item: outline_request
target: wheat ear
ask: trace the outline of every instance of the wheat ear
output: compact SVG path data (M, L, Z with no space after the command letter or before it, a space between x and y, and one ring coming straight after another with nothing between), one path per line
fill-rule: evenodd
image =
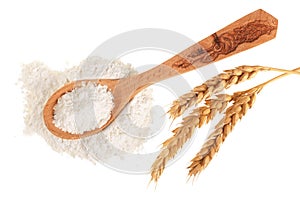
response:
M233 105L226 109L224 118L215 126L215 130L211 133L204 144L201 149L192 160L190 166L188 167L189 171L189 176L194 176L201 172L209 163L212 159L229 133L231 132L237 121L241 119L246 113L249 108L251 108L255 100L256 95L261 89L261 87L255 87L249 92L242 93L239 95L233 95L234 100Z
M233 85L248 80L252 78L260 71L269 71L290 72L286 70L274 68L261 66L252 66L244 65L238 67L234 69L226 70L222 73L208 80L201 85L196 87L189 92L181 96L176 100L172 104L168 112L173 120L174 119L180 116L189 108L201 102L206 99L211 98L212 94L216 94L224 89L227 89Z
M214 131L210 134L203 145L201 149L191 161L189 168L188 166L189 171L188 176L195 176L201 172L210 162L218 151L221 145L232 130L238 121L242 119L242 118L253 105L255 101L257 95L262 89L266 85L272 82L289 74L294 73L300 74L296 71L300 69L298 68L288 73L283 74L261 84L248 90L240 92L237 92L232 95L233 104L227 108L224 116L216 126Z
M207 123L212 119L213 119L218 112L222 112L227 106L227 105L231 100L231 96L224 94L220 94L215 97L217 98L210 99L206 101L206 105L195 109L186 117L184 117L182 122L180 126L172 131L174 135L163 143L163 147L160 153L153 164L151 170L151 181L157 182L159 178L163 172L166 164L169 160L173 158L182 147L192 136L197 126L199 129L203 124Z
M151 181L157 182L159 178L163 172L167 162L174 157L186 142L190 139L193 134L196 127L200 128L204 124L209 122L218 112L222 112L226 108L228 103L233 99L230 95L220 94L215 96L217 98L206 99L206 105L198 108L195 108L188 116L184 118L180 126L172 131L174 135L163 143L163 147L159 155L158 155L151 168ZM222 74L218 76L224 80L225 76L232 75L231 77L235 84L255 75L259 70L271 70L280 71L284 72L291 73L289 70L285 70L273 68L257 66L253 67L249 66L241 66L237 68L232 70L227 70ZM206 82L216 82L216 77ZM214 90L214 92L218 92L222 90L219 86L218 89ZM237 79L232 77L236 77L239 76L237 83ZM227 89L228 87L231 85L227 85Z

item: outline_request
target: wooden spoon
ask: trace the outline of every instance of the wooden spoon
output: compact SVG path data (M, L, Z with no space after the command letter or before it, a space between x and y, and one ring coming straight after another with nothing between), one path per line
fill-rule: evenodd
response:
M122 110L133 97L143 89L152 84L169 78L198 68L256 46L272 39L276 36L278 20L263 10L260 9L245 16L195 44L156 67L150 70L140 74L126 78L120 79L81 80L69 83L64 86L54 93L47 102L44 108L43 113L44 121L47 128L55 135L64 139L78 139L98 133L112 123ZM63 131L55 126L53 122L54 118L54 107L58 99L67 92L71 91L75 88L80 86L82 81L91 81L103 85L107 85L114 98L114 107L111 113L111 117L106 124L101 127L91 131L87 131L82 134L73 134Z

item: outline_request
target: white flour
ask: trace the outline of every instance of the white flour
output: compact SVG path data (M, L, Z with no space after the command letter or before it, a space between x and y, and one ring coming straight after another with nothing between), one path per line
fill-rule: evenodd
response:
M117 119L117 120L100 133L80 140L65 140L57 137L50 133L44 124L42 114L45 103L54 92L62 86L70 81L85 79L114 78L122 78L136 73L130 65L126 65L118 61L110 63L100 58L89 58L76 67L60 72L50 70L47 66L39 62L35 62L23 66L21 80L26 101L25 108L25 115L24 119L27 133L35 133L43 137L50 146L57 152L64 152L76 156L94 161L104 161L112 156L121 156L127 152L138 152L145 141L144 139L132 136L127 132L132 124L144 127L151 123L151 117L150 112L152 103L151 90L147 89L141 92L130 102ZM67 122L62 120L59 126L67 128ZM71 130L75 132L81 131L71 125Z
M81 86L76 88L70 92L63 95L59 98L57 103L54 107L54 125L64 131L74 134L81 134L87 131L102 127L110 118L113 107L114 106L112 93L106 90L108 90L107 86L97 85L91 82L82 82Z

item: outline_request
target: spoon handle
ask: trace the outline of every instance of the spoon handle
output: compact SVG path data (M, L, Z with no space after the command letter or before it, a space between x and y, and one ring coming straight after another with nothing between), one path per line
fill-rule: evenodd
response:
M260 9L259 9L243 17L195 44L154 68L139 75L139 82L140 86L155 83L160 81L195 69L209 64L246 50L259 45L272 39L276 36L278 20L268 13Z

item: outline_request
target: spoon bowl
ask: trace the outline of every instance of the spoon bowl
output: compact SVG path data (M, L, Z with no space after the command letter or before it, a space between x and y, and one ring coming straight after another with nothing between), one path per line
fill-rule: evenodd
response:
M68 139L77 139L88 136L92 135L102 130L108 126L113 120L112 115L111 117L107 122L107 123L100 128L95 129L90 131L87 131L82 134L75 134L67 132L66 132L55 126L53 122L54 118L54 108L59 98L68 92L70 92L74 89L80 87L82 82L92 82L96 84L105 85L107 86L109 91L114 91L114 89L119 81L119 79L104 79L100 80L94 79L90 79L92 80L80 80L68 83L55 92L48 100L44 108L43 115L45 124L49 131L55 135L61 138ZM116 108L118 107L114 107L114 112L111 113L116 113ZM112 94L114 98L114 93L112 93Z

